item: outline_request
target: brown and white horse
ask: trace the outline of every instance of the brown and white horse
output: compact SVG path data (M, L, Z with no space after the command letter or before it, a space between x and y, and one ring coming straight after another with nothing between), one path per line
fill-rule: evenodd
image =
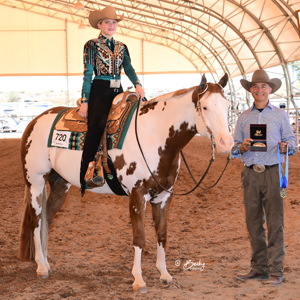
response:
M135 129L135 122L131 121L122 149L111 149L109 154L114 164L118 178L129 197L129 208L133 231L134 261L132 272L135 279L133 286L134 291L146 292L146 285L142 277L141 262L142 249L145 243L144 222L146 203L150 202L152 206L153 218L157 235L157 259L156 266L161 275L160 280L166 284L172 282L172 278L167 270L165 261L167 214L172 198L172 191L178 175L180 166L180 158L179 153L194 136L197 132L202 136L207 136L207 128L204 124L203 118L214 135L217 150L222 153L230 151L233 144L233 140L228 130L228 115L229 103L224 96L223 89L229 80L226 73L217 84L207 83L203 74L200 86L167 94L143 103L138 113L138 135L147 163L158 181L168 192L162 189L151 176L142 156L136 140ZM50 269L47 257L48 229L53 220L55 215L63 205L71 184L80 187L79 179L81 156L82 152L60 148L47 148L47 142L49 133L54 120L63 107L56 107L45 112L33 120L26 129L21 140L21 154L24 176L26 183L19 258L24 259L35 259L37 266L37 276L48 277ZM90 191L101 194L113 194L106 184L102 187ZM45 183L50 183L50 193L47 199ZM203 117L200 117L200 104Z

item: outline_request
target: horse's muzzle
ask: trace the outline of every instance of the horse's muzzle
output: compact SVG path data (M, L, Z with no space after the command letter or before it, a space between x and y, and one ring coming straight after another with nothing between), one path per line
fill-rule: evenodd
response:
M234 141L231 135L229 135L225 137L223 136L217 139L215 139L216 147L218 152L221 153L229 153L234 144Z

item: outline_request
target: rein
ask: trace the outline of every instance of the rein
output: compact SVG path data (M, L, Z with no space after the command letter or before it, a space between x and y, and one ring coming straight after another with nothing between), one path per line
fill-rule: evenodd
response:
M207 130L210 134L212 144L212 148L213 152L212 157L206 170L202 176L198 183L197 183L192 174L189 168L182 151L180 151L182 157L191 177L196 185L196 186L189 191L185 193L175 193L166 189L164 186L162 186L160 182L156 179L149 166L147 162L143 151L140 143L137 131L137 123L138 113L140 106L141 99L138 100L138 105L136 110L135 123L135 133L137 142L141 153L147 167L152 177L157 184L165 191L169 193L174 195L181 196L187 195L193 192L201 184L208 172L211 166L215 159L214 151L215 147L215 143L213 134L211 130L207 125L203 115L202 112L202 107L200 101L200 95L205 93L208 87L206 84L206 88L202 92L198 94L198 98L197 107L199 110L199 118L201 117ZM213 188L219 181L224 173L227 166L230 160L230 152L227 159L227 162L223 171L218 179L215 183L215 184L208 188L204 188L200 187L201 189L206 190Z
M230 153L227 158L227 162L221 174L215 183L211 186L207 188L204 188L200 186L199 187L204 190L208 190L214 187L219 182L225 171L229 162L231 158ZM195 184L197 184L197 183L191 172L189 167L187 163L184 155L182 151L180 151L182 157L186 167L189 173Z

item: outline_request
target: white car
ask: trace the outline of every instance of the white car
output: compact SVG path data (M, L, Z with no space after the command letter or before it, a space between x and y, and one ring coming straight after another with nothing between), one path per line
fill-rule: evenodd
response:
M30 121L31 120L25 120L27 121L11 118L1 118L0 121L0 133L11 132L23 132Z
M14 124L5 120L0 120L0 132L16 132L18 131L17 124Z

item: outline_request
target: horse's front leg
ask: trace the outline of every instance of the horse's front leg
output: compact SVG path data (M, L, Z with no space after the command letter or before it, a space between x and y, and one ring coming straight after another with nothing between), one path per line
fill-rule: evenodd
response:
M134 263L132 271L132 275L134 276L135 280L133 284L133 290L137 292L143 293L147 293L146 283L144 281L142 277L141 261L142 249L145 243L144 221L145 213L145 207L146 207L144 198L134 193L130 196L129 207L131 220L133 232L133 243L135 251L134 258Z
M173 279L171 275L168 272L166 266L165 253L167 238L167 214L171 201L172 197L173 196L166 192L163 192L158 198L154 199L154 202L151 202L152 210L153 220L157 235L157 259L156 266L161 275L160 279L162 283L166 285L172 283ZM162 201L159 204L158 201Z

